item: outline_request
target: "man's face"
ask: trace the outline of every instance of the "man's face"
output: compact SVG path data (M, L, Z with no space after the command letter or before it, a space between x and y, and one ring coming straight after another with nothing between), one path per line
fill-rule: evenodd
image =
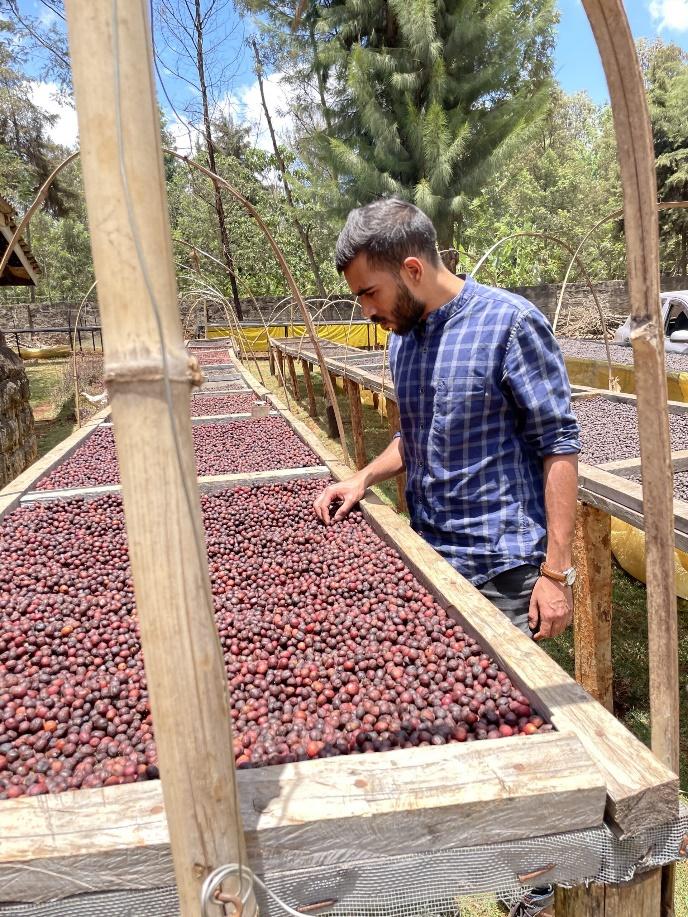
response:
M388 269L371 267L366 254L360 253L343 272L351 291L357 296L364 316L369 320L380 324L386 330L402 335L409 333L421 319L425 311L425 304L413 295L399 274L394 273Z

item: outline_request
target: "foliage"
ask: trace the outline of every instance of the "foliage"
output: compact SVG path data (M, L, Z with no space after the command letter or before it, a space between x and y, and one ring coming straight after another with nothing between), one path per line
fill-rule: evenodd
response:
M309 138L318 162L336 178L337 204L340 212L380 196L395 194L412 200L434 219L442 249L453 246L454 225L464 214L468 202L488 179L497 155L504 155L516 131L539 113L546 100L554 23L553 4L548 0L454 0L444 3L422 0L409 2L374 0L362 5L351 0L337 0L331 3L312 4L291 50L294 55L311 53L302 73L314 75L319 82L321 114L324 125ZM284 12L257 0L273 28L284 25ZM316 40L309 49L304 29Z
M688 54L675 45L656 41L650 44L643 41L639 48L646 84L652 120L657 168L658 196L660 200L688 200ZM663 214L660 219L664 263L683 275L687 274L688 252L688 211L678 210Z
M622 204L612 122L608 107L597 107L585 93L568 96L557 88L552 94L544 117L524 133L521 143L495 173L490 183L468 206L461 246L471 254L465 259L470 265L495 242L517 232L545 232L561 239L575 249L581 237L595 222ZM516 286L559 281L565 274L571 255L564 247L551 240L521 238L500 247L483 269L485 279L492 277L502 285ZM602 226L581 255L592 278L611 278L624 276L625 252L619 222ZM582 279L577 267L572 274L572 279Z

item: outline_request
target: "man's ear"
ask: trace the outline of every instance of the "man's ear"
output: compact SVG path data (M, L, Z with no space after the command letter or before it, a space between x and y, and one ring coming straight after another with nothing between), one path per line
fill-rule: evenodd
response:
M402 263L400 270L400 277L410 286L415 286L419 284L424 276L425 266L420 258L413 256L408 256Z

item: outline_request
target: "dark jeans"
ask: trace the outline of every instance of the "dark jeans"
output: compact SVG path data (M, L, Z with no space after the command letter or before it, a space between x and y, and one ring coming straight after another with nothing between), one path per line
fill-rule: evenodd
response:
M539 575L538 567L531 564L524 564L499 574L479 587L480 592L504 613L511 621L517 627L529 636L533 633L528 624L528 613L531 594Z

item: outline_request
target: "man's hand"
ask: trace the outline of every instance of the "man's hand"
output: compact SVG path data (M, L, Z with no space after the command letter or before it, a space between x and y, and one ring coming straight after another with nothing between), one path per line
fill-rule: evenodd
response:
M317 516L327 525L332 521L338 521L346 517L355 504L363 498L366 488L364 483L358 475L354 476L344 481L338 482L327 487L314 502L314 510ZM336 500L341 500L342 503L331 520L330 515L330 505Z
M563 632L571 623L573 618L573 600L571 588L562 583L557 582L545 576L539 576L531 595L528 620L531 630L538 631L533 635L536 641L557 636Z

